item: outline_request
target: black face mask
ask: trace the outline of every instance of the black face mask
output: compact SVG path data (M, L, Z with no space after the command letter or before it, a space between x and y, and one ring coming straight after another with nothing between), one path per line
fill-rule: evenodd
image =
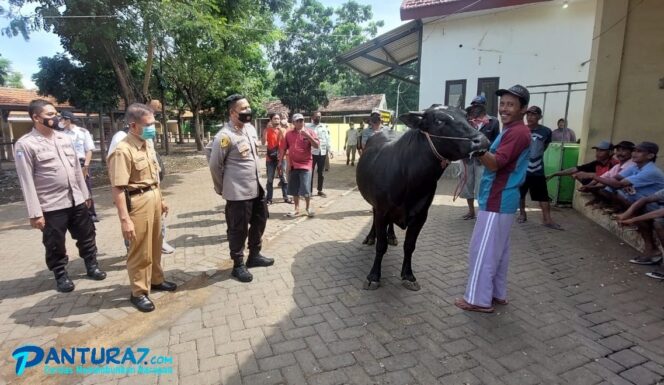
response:
M46 126L52 129L60 131L64 130L64 127L59 127L59 120L57 116L55 116L51 118L47 118L43 119L41 123Z
M314 118L313 121L314 124L318 125L320 122L320 118Z
M376 124L381 122L381 118L379 117L371 117L370 121L372 122L370 123Z
M239 117L238 116L239 121L245 123L249 123L252 121L253 115L251 109L248 109L244 111L238 113Z

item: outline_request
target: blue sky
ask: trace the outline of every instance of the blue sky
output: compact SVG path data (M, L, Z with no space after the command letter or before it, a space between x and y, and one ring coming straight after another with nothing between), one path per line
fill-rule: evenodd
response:
M58 37L52 33L41 31L31 33L30 38L27 42L20 36L9 38L5 36L0 36L0 54L12 62L12 70L23 73L23 83L26 88L34 88L34 84L31 79L33 73L39 71L37 59L42 56L51 56L63 51ZM356 0L360 3L371 5L374 13L374 20L381 20L385 21L385 26L379 30L379 34L397 27L402 24L399 13L401 0ZM337 7L347 0L320 0L324 5ZM0 0L0 6L7 8L8 0ZM6 27L7 19L0 19L0 27ZM34 7L22 9L22 13L29 14Z

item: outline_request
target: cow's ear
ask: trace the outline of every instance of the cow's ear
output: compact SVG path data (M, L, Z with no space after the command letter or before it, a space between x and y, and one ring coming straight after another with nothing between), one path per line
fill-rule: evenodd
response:
M421 112L412 111L405 114L400 115L399 119L405 124L409 127L413 129L420 129L422 122L424 118L424 114L425 113Z

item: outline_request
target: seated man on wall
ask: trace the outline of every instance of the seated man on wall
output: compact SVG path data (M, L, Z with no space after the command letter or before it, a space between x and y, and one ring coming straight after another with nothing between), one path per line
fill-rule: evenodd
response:
M651 195L664 188L664 172L656 166L655 162L657 157L658 149L658 145L651 142L643 142L636 146L633 152L632 159L635 165L618 174L615 178L605 178L597 175L593 176L593 180L606 186L606 191L613 192L609 196L621 211L625 210L639 199Z
M622 172L635 165L632 159L632 155L635 145L629 141L622 141L615 146L615 157L619 163L614 166L608 171L600 176L604 178L614 178ZM592 193L593 199L585 204L587 206L593 206L599 208L607 208L611 200L608 192L604 190L605 185L593 180L589 183L577 189L581 192ZM594 178L593 173L581 171L575 175L581 180Z
M588 184L591 180L590 178L595 175L601 175L607 172L614 166L619 163L618 160L613 157L613 145L607 141L602 141L597 145L592 147L596 151L594 160L588 163L563 170L551 174L546 178L548 180L556 176L571 176L579 181L584 185ZM581 172L586 174L578 174Z
M616 216L616 218L621 225L637 225L643 237L645 245L643 255L630 260L631 263L645 265L653 265L661 263L663 258L661 252L657 246L653 234L653 227L660 243L664 245L664 190L660 190L653 194L638 200L633 204L622 214ZM657 270L646 275L654 278L664 280L664 270Z

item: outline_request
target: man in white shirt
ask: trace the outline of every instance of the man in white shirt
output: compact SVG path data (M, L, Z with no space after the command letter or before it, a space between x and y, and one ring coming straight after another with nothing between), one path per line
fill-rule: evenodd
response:
M330 139L330 135L328 127L324 124L321 123L321 112L318 111L313 114L311 123L307 124L307 127L315 132L320 142L319 148L312 149L313 162L311 184L311 190L313 193L313 181L316 169L318 166L317 195L325 198L327 195L323 191L324 176L323 175L325 168L326 159L331 148Z
M90 165L92 156L92 152L96 148L92 136L88 130L78 126L72 122L74 115L71 111L61 111L63 132L71 139L85 179L86 185L89 191L91 199L91 204L88 211L93 222L99 222L98 216L95 209L94 201L92 198L92 187L90 171Z
M353 122L349 124L350 128L346 132L344 146L344 150L346 151L347 159L346 165L349 165L354 166L355 158L357 147L358 135L358 131L356 130ZM352 153L352 158L350 157Z

